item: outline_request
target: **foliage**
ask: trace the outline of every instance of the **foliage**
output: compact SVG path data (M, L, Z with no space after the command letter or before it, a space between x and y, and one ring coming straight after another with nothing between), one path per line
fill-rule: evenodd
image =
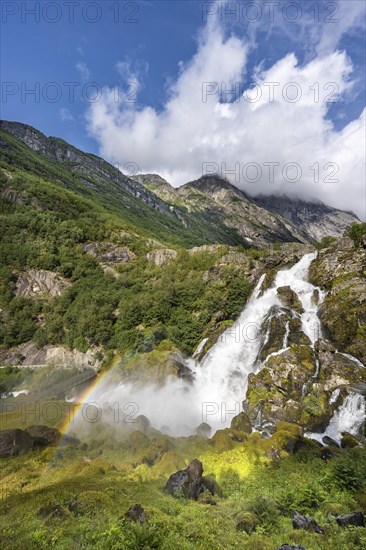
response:
M347 229L345 233L348 236L354 241L355 246L360 246L363 238L366 234L366 223L355 223L350 226Z

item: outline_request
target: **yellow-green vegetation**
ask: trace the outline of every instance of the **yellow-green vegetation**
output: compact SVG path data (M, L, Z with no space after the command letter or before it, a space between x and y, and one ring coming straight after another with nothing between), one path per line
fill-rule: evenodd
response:
M99 427L94 435L76 447L64 446L31 452L22 456L4 459L0 462L2 473L1 548L25 549L60 548L130 549L136 550L144 548L204 550L238 548L273 550L285 543L301 545L308 549L357 550L366 546L365 528L341 528L332 520L326 521L328 513L366 512L366 457L363 448L334 449L335 456L327 461L321 460L321 448L311 443L293 456L286 451L288 437L299 437L299 427L280 421L276 434L270 439L262 438L259 433L245 434L243 441L233 440L231 449L219 449L208 439L198 436L171 438L149 428L144 432L117 433L106 440ZM202 461L205 475L212 476L222 489L210 499L201 498L197 502L169 496L164 489L166 481L172 473L185 467L194 457ZM290 516L291 509L310 515L325 529L325 535L293 529ZM148 515L148 523L141 526L129 522L123 515L135 503L141 504ZM14 419L2 416L2 427L13 427ZM275 458L270 454L274 447L277 453Z

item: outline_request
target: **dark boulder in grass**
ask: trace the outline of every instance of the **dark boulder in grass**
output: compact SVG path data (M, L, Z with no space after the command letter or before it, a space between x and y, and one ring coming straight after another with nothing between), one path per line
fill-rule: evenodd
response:
M354 513L346 514L342 515L338 515L335 519L338 525L342 527L355 526L365 527L365 520L364 516L362 512L356 512Z
M21 455L29 451L33 448L33 438L29 434L22 430L18 429L12 429L0 431L0 458L6 458L12 456L16 456Z
M276 550L306 550L306 548L302 546L298 545L293 545L285 544L283 545Z
M141 524L141 525L147 521L148 517L143 507L139 504L136 504L131 507L128 510L125 514L125 518L133 522Z
M40 425L36 425L28 427L25 431L33 440L33 447L41 446L45 446L52 445L56 444L59 440L61 436L60 432L55 428L50 428L46 426Z
M312 531L319 534L324 534L324 529L320 526L317 523L312 517L308 516L304 516L296 511L291 511L291 515L293 527L295 529L302 529Z
M197 500L200 494L207 490L213 495L217 491L217 487L206 479L202 477L203 471L202 463L195 458L186 469L178 471L171 475L166 484L166 489L171 496L183 497L188 499Z
M70 512L66 509L58 502L53 502L42 505L38 511L37 516L46 520L46 522L51 520L58 519L63 520L67 519L71 517Z

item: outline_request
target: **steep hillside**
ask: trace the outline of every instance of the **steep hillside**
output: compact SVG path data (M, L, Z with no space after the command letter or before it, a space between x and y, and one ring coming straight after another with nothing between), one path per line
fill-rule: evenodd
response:
M87 199L91 199L98 208L104 210L105 215L117 216L125 225L147 236L154 237L167 243L185 246L191 246L210 243L246 244L236 231L225 226L219 226L217 217L208 215L187 215L187 210L180 208L172 208L139 183L124 175L116 168L100 158L81 151L57 138L48 138L32 127L19 123L1 121L0 125L1 165L12 174L13 170L26 172L28 176L39 177L60 189L67 189ZM4 192L10 194L15 183L5 187Z

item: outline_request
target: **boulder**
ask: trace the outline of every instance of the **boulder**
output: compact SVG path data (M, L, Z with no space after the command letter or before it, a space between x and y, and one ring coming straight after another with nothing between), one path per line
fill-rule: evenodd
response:
M207 489L211 492L212 486L210 488L210 484L206 485L202 478L203 470L202 462L194 458L186 469L177 471L177 472L171 475L166 484L166 491L173 496L181 496L188 499L197 500L199 495Z
M148 517L143 507L139 504L136 504L131 507L128 510L125 514L125 518L133 522L141 524L141 525L146 522Z
M20 429L9 429L0 431L0 458L4 458L12 456L16 456L21 455L29 451L33 448L33 444L34 440L29 434L24 431Z
M298 545L293 545L285 544L283 545L276 550L306 550L306 548L302 546Z
M336 520L337 524L342 527L355 526L365 527L365 520L364 516L362 512L355 512L353 513L340 515L336 516L335 520Z
M245 532L250 535L260 525L260 521L258 517L254 514L250 512L240 512L236 517L236 530Z
M291 511L292 524L294 529L302 529L312 531L319 534L324 534L324 529L320 526L317 523L312 517L308 516L304 516L296 511Z
M44 446L53 445L57 443L61 435L58 429L54 428L50 428L46 426L42 425L34 425L26 428L25 432L31 437L33 438L33 445L37 447L38 446Z

